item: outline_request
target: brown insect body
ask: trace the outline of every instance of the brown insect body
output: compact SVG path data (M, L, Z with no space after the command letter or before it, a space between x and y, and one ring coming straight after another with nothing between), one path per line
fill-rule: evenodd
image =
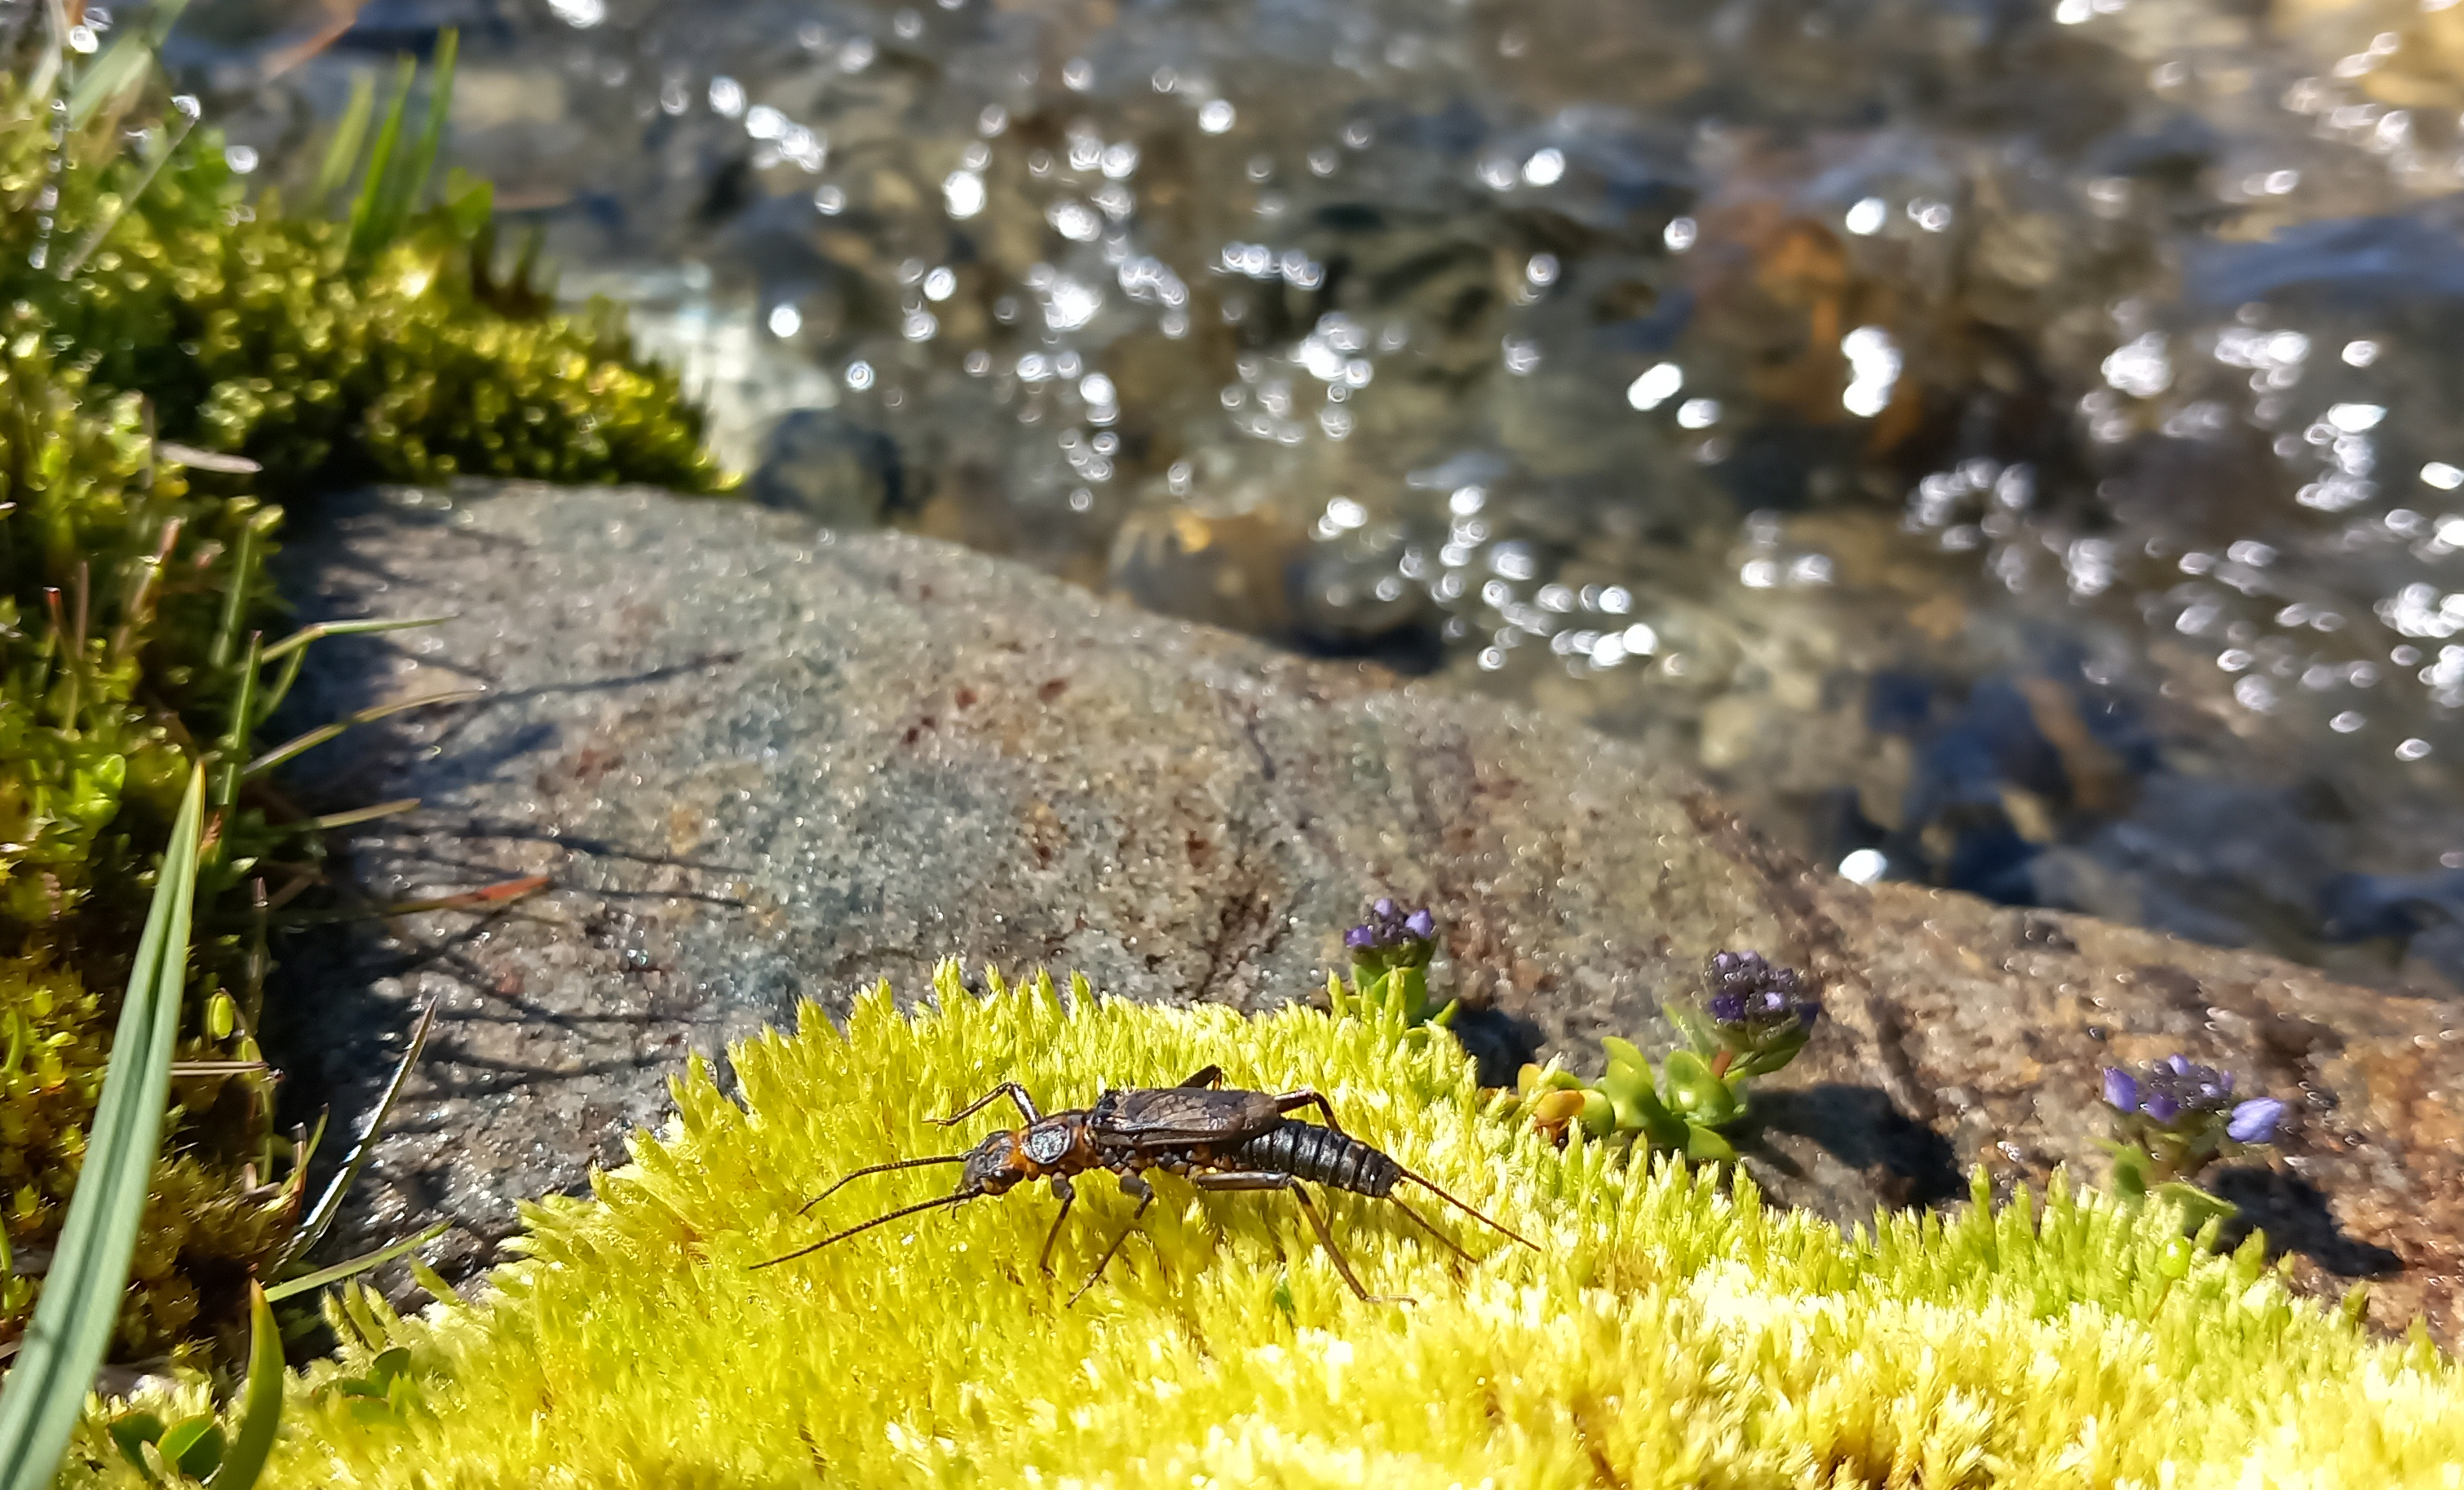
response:
M1155 1196L1143 1175L1154 1169L1182 1176L1203 1191L1285 1190L1300 1204L1347 1284L1362 1299L1370 1300L1301 1184L1307 1181L1391 1202L1467 1262L1473 1260L1449 1237L1392 1194L1398 1182L1409 1179L1518 1243L1533 1244L1377 1150L1341 1130L1324 1095L1308 1089L1278 1093L1220 1087L1221 1069L1210 1065L1177 1087L1105 1091L1090 1107L1043 1114L1019 1084L1006 1082L940 1124L955 1124L1005 1095L1026 1120L1024 1127L992 1134L964 1154L894 1161L854 1171L805 1206L806 1210L853 1178L889 1170L949 1163L963 1165L962 1180L952 1194L884 1215L756 1267L783 1262L903 1216L1006 1192L1028 1180L1045 1179L1063 1203L1043 1249L1041 1264L1048 1272L1050 1253L1075 1197L1070 1176L1101 1169L1111 1172L1124 1191L1139 1199L1138 1210L1070 1301L1073 1304L1102 1274ZM1323 1124L1298 1122L1288 1114L1310 1107L1319 1110Z

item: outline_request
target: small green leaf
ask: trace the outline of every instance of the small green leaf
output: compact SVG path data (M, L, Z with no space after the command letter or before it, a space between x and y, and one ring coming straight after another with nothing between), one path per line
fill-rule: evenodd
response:
M1807 1043L1812 1030L1803 1024L1798 1024L1767 1038L1757 1048L1739 1059L1731 1068L1731 1078L1757 1076L1775 1072L1790 1063Z
M1663 1064L1663 1077L1668 1106L1691 1124L1715 1127L1734 1120L1743 1111L1733 1092L1711 1071L1705 1060L1692 1051L1673 1051Z
M2126 1204L2135 1206L2144 1203L2149 1194L2153 1160L2145 1149L2135 1144L2107 1145L2115 1154L2111 1182L2114 1194Z
M1629 1041L1612 1036L1603 1039L1602 1043L1610 1069L1623 1064L1645 1071L1649 1071L1649 1062L1640 1050Z
M242 1394L240 1417L235 1436L209 1482L212 1490L253 1490L271 1453L279 1424L287 1371L281 1336L272 1312L266 1291L253 1282L251 1286L252 1333L249 1369Z
M1617 1126L1615 1107L1609 1097L1602 1091L1595 1088L1585 1090L1582 1094L1583 1104L1579 1121L1586 1133L1595 1138L1607 1136Z
M216 1041L229 1039L235 1027L236 1004L226 992L217 992L209 1000L207 1011L207 1026L209 1036Z
M156 1444L164 1460L190 1479L203 1479L210 1475L221 1463L226 1445L225 1435L211 1413L204 1413L184 1419L169 1426Z
M1673 1000L1663 1006L1665 1014L1686 1038L1697 1053L1705 1059L1717 1054L1724 1047L1716 1028L1701 1011L1683 1001Z
M159 1441L165 1426L158 1415L149 1412L138 1411L121 1414L108 1421L107 1432L125 1460L142 1474L151 1475L141 1446Z
M437 1222L423 1231L345 1261L296 1278L286 1280L266 1290L268 1299L277 1301L345 1280L432 1241L449 1228L450 1223Z
M2196 1186L2178 1181L2169 1181L2155 1185L2149 1194L2155 1198L2172 1203L2182 1210L2186 1231L2194 1234L2204 1231L2208 1226L2230 1219L2239 1212L2237 1206Z
M1720 1133L1708 1128L1689 1123L1686 1127L1683 1154L1691 1162L1734 1162L1737 1157L1735 1150Z

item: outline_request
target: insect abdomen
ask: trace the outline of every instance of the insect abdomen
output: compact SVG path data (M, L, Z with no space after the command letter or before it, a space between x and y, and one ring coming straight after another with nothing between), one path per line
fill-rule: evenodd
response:
M1231 1162L1252 1170L1288 1173L1298 1178L1374 1197L1386 1197L1404 1172L1395 1160L1366 1144L1318 1125L1288 1121L1234 1148L1225 1157Z

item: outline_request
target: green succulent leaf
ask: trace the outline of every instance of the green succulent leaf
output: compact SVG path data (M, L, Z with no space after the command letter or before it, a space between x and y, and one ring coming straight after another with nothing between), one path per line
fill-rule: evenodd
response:
M1620 1064L1647 1072L1651 1066L1646 1056L1632 1042L1619 1037L1610 1036L1603 1039L1602 1043L1608 1064L1613 1069Z
M1690 1124L1700 1127L1717 1127L1735 1120L1744 1111L1733 1091L1718 1077L1713 1075L1709 1064L1694 1051L1673 1051L1662 1065L1667 1105Z
M1613 1103L1604 1092L1595 1088L1583 1091L1583 1105L1578 1120L1585 1132L1594 1138L1604 1138L1617 1128L1617 1116Z
M1737 1157L1736 1150L1722 1134L1706 1127L1690 1123L1686 1125L1683 1153L1691 1162L1734 1162Z

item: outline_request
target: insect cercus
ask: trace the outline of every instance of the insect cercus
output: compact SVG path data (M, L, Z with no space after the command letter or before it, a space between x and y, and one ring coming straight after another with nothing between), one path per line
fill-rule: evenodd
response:
M1044 1178L1063 1203L1038 1259L1045 1271L1075 1194L1070 1176L1100 1170L1114 1173L1122 1190L1139 1200L1135 1214L1070 1300L1071 1304L1096 1282L1155 1196L1144 1172L1157 1170L1182 1176L1204 1191L1288 1191L1298 1202L1348 1286L1366 1302L1409 1302L1368 1294L1337 1246L1323 1216L1302 1186L1305 1180L1391 1202L1466 1262L1475 1260L1437 1226L1392 1194L1398 1181L1411 1181L1516 1242L1535 1244L1341 1128L1325 1096L1309 1088L1278 1093L1221 1087L1221 1069L1211 1064L1176 1087L1106 1090L1090 1107L1043 1114L1020 1084L1005 1082L937 1125L954 1125L1006 1095L1025 1120L1022 1128L995 1132L965 1153L896 1160L857 1169L805 1204L804 1212L854 1178L888 1171L944 1164L964 1166L956 1191L845 1229L756 1267L786 1262L907 1215L1005 1193L1023 1182ZM1324 1123L1300 1122L1288 1114L1314 1107Z

